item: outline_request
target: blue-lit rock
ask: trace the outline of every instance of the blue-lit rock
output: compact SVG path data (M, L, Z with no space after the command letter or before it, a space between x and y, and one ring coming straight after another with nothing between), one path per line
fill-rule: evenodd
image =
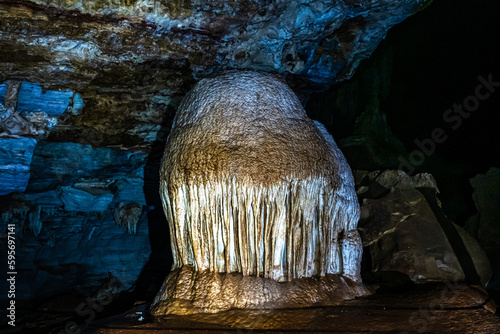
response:
M30 166L33 154L37 141L32 138L27 138L21 137L19 138L0 138L0 195L5 195L14 192L22 192L26 189L30 175Z
M23 194L4 199L0 206L0 224L2 231L9 222L17 225L19 268L18 297L20 302L37 298L44 298L66 291L77 291L87 296L110 272L126 289L132 286L149 258L150 250L147 216L143 209L146 204L144 192L144 167L148 154L140 149L108 148L96 148L75 143L60 143L40 141L35 149L36 139L22 138L0 138L0 170L2 195L14 191L24 192L29 180L28 190ZM132 216L123 217L128 211L121 210L125 204L125 208L132 208ZM121 223L125 223L127 228L121 228ZM117 213L121 218L116 221Z
M41 85L36 83L23 82L18 95L18 110L22 112L25 111L42 111L50 115L60 115L65 112L72 103L73 99L76 94L70 90L62 91L54 91L50 90L44 93L43 93ZM78 95L76 99L78 104L77 107L81 109L82 105L81 100Z
M33 193L25 194L25 198L30 201L32 205L50 208L62 207L64 204L60 198L61 194L61 190L51 190L45 192L37 193Z
M67 186L62 188L61 200L64 204L64 210L68 211L87 212L103 212L107 210L110 205L112 201L114 196L112 193L108 192L97 191L92 194L91 192Z
M23 82L17 97L17 109L21 112L33 112L40 111L44 112L48 115L61 115L71 107L72 109L72 113L77 113L81 111L84 104L82 99L79 94L68 89L63 91L59 91L49 90L44 93L40 84L28 82ZM0 103L4 104L4 98L7 91L7 84L0 84Z
M135 202L141 205L146 205L146 200L144 194L144 176L140 174L140 177L129 177L116 182L116 186L118 187L118 191L114 201L118 202ZM143 171L143 169L140 170Z
M110 148L104 148L94 149L89 145L83 145L75 143L64 143L42 142L36 148L34 152L33 161L31 169L32 173L28 188L29 192L41 191L49 189L54 189L60 185L70 185L80 180L102 180L103 186L111 184L113 180L124 179L131 177L137 178L137 169L145 164L147 156L146 153L140 150L125 150ZM108 184L106 180L110 180Z
M38 298L46 298L62 292L75 291L87 296L94 290L96 285L110 273L127 289L133 285L147 261L150 253L147 218L144 213L137 226L137 231L134 235L127 233L127 229L121 229L116 226L112 214L108 214L103 217L79 215L73 216L66 213L48 214L42 211L43 226L36 238L32 232L26 232L18 243L18 277L17 288L18 294L15 298L21 303L27 300Z
M40 84L27 82L8 81L0 86L0 134L27 136L34 137L38 139L45 139L51 131L58 123L59 119L64 113L72 115L78 115L82 110L84 103L80 95L67 89L63 91L54 91L50 90L44 93Z
M7 84L3 83L4 84L0 84L0 103L3 104L4 104L4 97L7 91Z

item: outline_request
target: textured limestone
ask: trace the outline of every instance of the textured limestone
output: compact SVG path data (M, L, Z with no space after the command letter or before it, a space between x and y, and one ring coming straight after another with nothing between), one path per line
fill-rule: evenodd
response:
M36 0L32 2L0 1L0 13L3 18L0 30L3 34L2 45L19 55L19 61L11 59L4 66L14 65L12 70L45 78L44 82L71 82L78 77L81 81L96 79L102 67L120 69L157 59L187 59L195 76L210 74L215 70L247 68L293 74L312 83L328 84L350 77L361 60L369 56L391 27L425 7L430 1L416 0L384 1L380 0L362 1L343 0L334 2L321 0L307 1L226 1L220 0L207 2L198 0L167 2L153 0L124 2L102 1L52 1ZM38 66L48 71L50 67L57 78L50 80L48 72L35 74L31 69ZM24 68L18 66L22 60ZM28 20L28 25L21 23Z
M8 81L4 84L0 85L0 136L15 135L35 137L38 139L45 139L49 134L52 129L58 122L60 117L63 113L78 114L83 109L83 101L78 94L69 90L63 91L48 91L43 93L41 85L27 82Z
M491 266L486 255L476 240L460 227L450 222L448 229L433 210L428 200L422 193L422 189L431 189L434 193L438 190L433 176L425 173L409 176L402 171L388 170L371 172L355 171L355 175L358 196L362 201L359 228L364 246L370 249L372 268L373 272L398 271L405 274L417 283L444 281L461 281L472 278L471 271L476 272L479 277L478 283L486 284L491 275ZM464 262L464 257L470 257L471 263ZM461 245L465 254L456 249Z
M201 272L190 266L183 266L182 268L174 270L168 277L155 302L153 313L158 316L169 314L181 314L216 313L231 309L270 309L299 308L308 306L327 305L337 305L346 300L351 300L358 296L369 295L368 289L360 284L340 275L334 275L328 274L323 276L302 278L284 282L278 282L274 279L252 276L247 276L236 273L216 273L206 270ZM168 296L168 302L160 302L160 298Z
M0 203L0 229L5 230L8 223L16 224L17 249L16 247L18 279L16 283L16 302L23 306L28 301L39 300L66 292L77 293L87 296L111 273L127 289L133 286L149 258L150 250L147 215L142 214L137 225L136 233L132 235L117 227L113 219L113 214L110 210L97 214L89 212L69 212L65 210L58 191L50 191L44 193L17 195L10 198L3 197ZM66 311L74 312L74 308ZM79 297L81 302L85 298Z
M83 145L67 142L39 142L34 151L31 168L32 175L28 187L28 192L36 192L54 189L61 185L65 186L80 182L80 187L87 187L84 183L95 183L87 186L94 188L107 188L116 180L132 178L142 178L143 169L147 156L145 151L139 148L130 150L110 147L94 149L89 145ZM136 192L136 196L141 197L143 202L144 195ZM135 201L140 202L141 198Z
M352 297L367 292L360 283L361 242L356 227L359 216L359 207L353 186L352 174L345 159L324 127L308 118L295 94L275 76L253 72L232 72L221 76L200 81L184 99L179 109L166 145L162 166L160 190L171 233L175 269L180 270L179 277L172 273L156 299L155 314L182 312L187 310L175 306L178 299L200 310L218 311L232 307L253 307L307 305ZM326 279L312 283L312 299L302 299L293 290L294 284L266 284L269 278L276 282L290 282L295 279L340 274L334 296L322 290ZM270 293L256 293L254 300L238 291L255 290L270 288ZM211 278L190 280L186 270ZM235 276L227 276L221 281L219 273L239 273ZM254 277L247 281L239 282L241 277ZM225 291L224 297L216 292ZM179 296L175 291L185 291ZM349 290L349 285L358 286Z
M128 289L136 282L142 269L149 259L150 249L147 215L141 208L145 205L143 168L146 158L145 152L139 149L104 148L94 149L90 146L73 143L57 143L37 142L32 138L0 138L0 186L8 192L16 191L25 193L1 194L0 205L0 230L5 231L8 223L16 224L16 230L19 278L16 299L20 303L35 299L41 299L63 292L79 292L87 297L110 272ZM114 210L117 204L126 201L135 203L133 224L129 224L133 235L117 226L114 219Z
M114 219L116 224L120 227L125 227L130 234L135 234L136 232L137 225L141 216L143 207L137 203L133 202L120 202L115 206L114 213Z
M52 131L52 140L76 142L95 146L122 145L129 147L139 144L164 141L171 121L164 112L173 113L179 100L189 89L195 80L229 69L254 69L282 74L299 95L306 96L312 91L323 90L332 84L350 78L361 61L369 57L391 27L424 8L430 0L370 1L339 0L289 1L266 0L250 1L159 1L155 0L137 1L19 1L0 0L0 93L5 80L39 83L43 89L77 92L87 108L79 115L70 115Z
M107 211L110 204L113 199L113 193L109 192L98 191L94 191L94 193L81 189L70 187L61 187L62 193L60 197L61 200L64 204L64 210L69 212L73 211L82 212L102 212Z

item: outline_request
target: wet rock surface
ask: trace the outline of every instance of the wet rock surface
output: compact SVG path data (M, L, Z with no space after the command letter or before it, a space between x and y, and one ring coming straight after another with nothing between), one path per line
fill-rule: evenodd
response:
M233 310L213 315L205 314L186 316L168 316L159 320L155 323L129 327L116 323L110 325L102 324L100 328L88 333L113 333L122 332L151 333L158 328L172 333L184 331L198 332L204 329L218 330L223 333L240 332L254 332L259 333L269 329L275 332L318 332L341 333L346 332L357 333L361 332L384 333L416 333L421 332L438 333L500 333L500 318L484 308L489 304L487 294L479 288L449 282L445 284L434 284L421 286L398 294L379 294L345 302L337 307L323 307L303 309L269 310L253 311Z

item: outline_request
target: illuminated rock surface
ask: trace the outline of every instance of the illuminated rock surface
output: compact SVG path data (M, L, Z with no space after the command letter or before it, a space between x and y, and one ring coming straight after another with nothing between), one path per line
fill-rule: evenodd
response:
M191 312L190 307L200 311L214 312L231 308L262 308L307 306L315 304L331 304L368 293L360 282L361 242L356 227L360 214L350 168L332 138L322 125L309 119L296 96L282 81L270 75L253 72L233 72L214 78L201 80L181 103L168 139L162 164L160 189L166 215L170 225L174 267L155 302L154 314Z
M0 245L5 245L5 224L12 222L18 225L18 331L33 333L61 332L68 318L85 323L74 311L110 273L131 291L113 297L113 303L97 314L98 318L125 311L139 300L151 301L171 267L169 239L158 193L159 160L180 98L200 79L230 69L254 69L280 74L304 103L311 92L321 91L358 73L346 86L343 82L327 93L318 93L326 99L326 107L311 115L311 99L306 103L309 116L322 122L333 135L349 162L355 169L393 169L399 166L398 156L415 149L413 142L441 124L435 117L473 92L477 76L499 73L494 42L498 40L497 1L484 2L443 0L399 26L390 27L425 7L429 1L156 1L0 1ZM463 296L445 305L447 309L425 312L443 297L441 287L427 295L424 291L429 286L417 286L417 294L376 295L377 303L355 300L356 306L276 311L228 311L218 315L168 316L164 324L128 325L126 319L140 320L135 312L127 313L122 323L111 325L102 330L118 332L200 331L227 332L249 332L249 328L271 328L278 332L354 332L456 332L497 333L499 322L480 307L484 299L471 303ZM430 157L420 171L431 172L438 181L444 210L460 226L475 210L468 179L498 165L497 115L498 90L464 123L459 132L448 131L449 140ZM406 259L416 258L419 264L413 269L392 259L403 251L392 248L395 234L414 244L422 234L417 216L410 216L400 225L396 216L380 216L387 225L368 224L374 229L370 233L385 247L376 253L385 268L399 269L418 278L417 271L433 274L435 279L465 276L446 241L425 237ZM375 181L360 198L369 199L371 208L421 214L430 230L442 235L430 211L430 203L414 190L397 191L399 196L382 194ZM467 229L483 241L495 261L500 256L489 247L496 247L495 198L484 189L498 189L490 178L475 182L476 199L480 213ZM390 50L367 76L366 59L374 49ZM98 211L92 211L83 199L96 200ZM382 48L378 46L388 30L392 30ZM0 294L0 304L4 306L6 294ZM488 286L498 289L498 278ZM223 318L224 326L210 323ZM428 249L431 241L441 246ZM21 305L28 300L31 311ZM153 276L160 284L150 284ZM448 162L448 158L467 167ZM2 307L0 317L6 319Z
M37 140L30 138L6 138L1 140L0 153L0 175L2 182L2 186L0 189L0 195L4 195L16 191L22 192L26 189L30 175L30 165Z
M101 1L51 1L36 0L31 2L1 1L0 6L2 40L0 45L4 53L10 52L18 58L6 59L0 66L0 71L4 76L16 74L26 80L48 84L71 85L70 89L92 85L134 86L139 83L147 85L159 80L171 80L168 75L181 74L174 80L182 82L192 75L196 77L226 69L251 69L288 73L300 80L318 84L318 88L350 77L362 59L367 58L385 36L389 28L422 9L430 2L424 0L372 1L326 1L322 0L306 1L201 1L197 0L164 2L152 0L123 2ZM145 71L144 67L152 67L153 71Z

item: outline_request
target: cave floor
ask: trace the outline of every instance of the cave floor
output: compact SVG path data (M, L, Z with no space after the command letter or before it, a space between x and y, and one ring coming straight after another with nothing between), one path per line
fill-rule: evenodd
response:
M495 305L481 288L459 284L428 284L415 286L400 292L378 292L371 296L345 302L338 306L308 308L304 309L254 310L232 310L215 314L203 314L179 316L171 315L152 320L146 318L146 303L137 302L134 307L124 312L80 326L81 331L63 330L63 324L44 333L92 333L96 334L159 333L396 333L400 334L411 333L482 333L489 334L500 333L500 316L494 314ZM44 322L23 324L24 330L39 334ZM14 331L7 331L12 333L25 331L19 327Z
M399 293L378 293L368 297L345 302L341 306L300 309L268 310L255 311L243 310L233 310L216 314L204 314L184 316L171 315L149 323L139 324L126 321L126 317L122 317L108 323L95 324L95 328L89 329L88 333L104 334L119 333L260 333L268 332L277 333L445 333L500 333L500 317L491 312L495 307L482 290L471 286L452 284L434 284L430 285L417 286L411 290Z

